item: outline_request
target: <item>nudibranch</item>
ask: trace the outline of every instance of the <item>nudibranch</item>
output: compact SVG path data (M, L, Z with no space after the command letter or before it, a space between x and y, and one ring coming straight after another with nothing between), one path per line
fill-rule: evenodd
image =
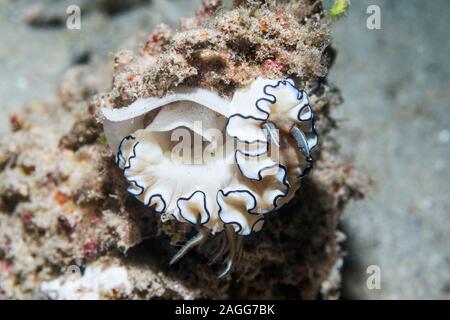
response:
M171 262L175 262L191 248L207 239L208 235L224 231L228 245L223 245L220 254L227 248L226 268L221 277L229 272L240 253L242 237L261 230L266 215L277 210L290 201L300 186L301 178L309 172L312 166L311 151L317 146L317 136L314 124L314 115L305 91L297 89L291 79L277 80L257 78L248 87L236 90L231 100L213 91L200 88L177 88L171 93L161 98L152 97L139 99L128 106L116 109L103 108L104 130L109 144L116 154L116 160L129 184L128 192L144 204L160 214L163 221L172 219L197 226L199 233L189 241L174 257Z

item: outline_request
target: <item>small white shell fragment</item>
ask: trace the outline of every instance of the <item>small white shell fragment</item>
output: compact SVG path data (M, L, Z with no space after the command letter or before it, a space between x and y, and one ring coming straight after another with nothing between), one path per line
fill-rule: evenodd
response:
M128 191L143 203L158 212L182 222L205 227L213 234L222 231L229 224L238 235L249 235L262 229L265 214L278 210L292 198L300 185L300 179L310 171L312 160L308 153L318 144L314 124L314 115L305 92L296 88L292 80L272 80L257 78L247 87L236 91L231 101L210 90L188 88L180 89L160 99L156 98L139 99L127 107L116 109L102 109L105 118L104 129L110 145L117 154L116 160L129 184ZM172 138L184 136L180 132L187 132L189 137L187 148L180 148L180 141ZM292 127L301 134L293 137L291 131ZM207 162L204 155L211 155ZM150 119L145 117L152 111Z
M128 272L123 266L111 266L107 267L95 264L97 265L87 266L83 275L79 274L67 275L48 282L42 282L40 286L40 291L52 299L61 300L96 300L109 298L120 293L125 297L131 293L133 287L128 278Z

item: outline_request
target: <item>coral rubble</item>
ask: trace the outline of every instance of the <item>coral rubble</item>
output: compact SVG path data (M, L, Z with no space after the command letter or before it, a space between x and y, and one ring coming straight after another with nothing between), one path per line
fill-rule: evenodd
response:
M205 0L195 17L182 20L179 30L175 32L165 25L158 26L138 54L123 50L115 55L111 89L110 72L105 72L105 66L92 65L77 67L69 71L59 88L60 100L56 103L33 103L10 118L13 132L5 138L0 149L0 298L173 298L177 299L212 298L336 298L339 291L339 269L342 263L342 251L339 244L343 237L337 230L338 219L346 203L363 195L366 180L352 168L351 163L340 158L338 148L326 135L337 126L329 112L341 103L340 92L326 81L326 75L333 59L326 16L316 1L267 1L259 0L235 1L232 7L225 9L218 0ZM213 241L194 251L176 265L169 267L168 262L176 250L190 235L192 227L171 222L162 223L158 215L126 193L126 182L103 135L100 107L118 108L141 98L164 95L180 84L211 89L226 97L258 76L275 79L289 77L307 91L317 119L317 128L321 138L315 155L316 161L312 174L304 179L301 193L289 204L269 219L263 231L245 240L244 253L239 266L229 278L217 280L218 264L207 265L221 239ZM85 283L100 270L117 275L117 287L102 285L98 293ZM74 266L80 269L80 280L68 280L67 270Z

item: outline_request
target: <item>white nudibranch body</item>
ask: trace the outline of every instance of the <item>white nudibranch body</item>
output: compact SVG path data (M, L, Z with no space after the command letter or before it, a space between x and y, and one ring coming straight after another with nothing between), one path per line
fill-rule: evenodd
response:
M117 164L122 168L129 185L128 191L145 205L153 208L166 219L171 218L198 226L203 230L200 236L189 242L187 247L203 240L206 233L214 234L225 229L228 238L231 234L246 235L261 230L266 214L279 209L291 199L300 186L300 179L308 173L312 165L310 152L317 144L317 136L314 125L314 115L305 92L296 88L292 80L272 80L257 78L246 88L237 90L231 100L221 97L211 90L186 88L180 89L162 98L139 99L127 107L116 109L103 108L105 134L111 147L116 153Z

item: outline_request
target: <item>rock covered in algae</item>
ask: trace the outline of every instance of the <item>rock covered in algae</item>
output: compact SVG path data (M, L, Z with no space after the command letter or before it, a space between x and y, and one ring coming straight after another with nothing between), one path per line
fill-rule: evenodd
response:
M333 59L326 16L316 1L236 1L232 7L222 7L220 1L205 1L194 17L183 19L177 32L164 25L157 26L139 52L123 51L115 54L113 71L106 66L90 65L71 69L59 87L60 99L55 103L32 103L11 118L13 132L3 140L0 155L0 298L49 298L56 299L88 297L103 298L222 298L334 298L338 296L343 252L339 246L344 237L337 229L339 216L348 201L362 196L366 181L347 160L339 158L339 149L326 135L337 126L329 112L342 102L338 90L326 82L326 75ZM270 79L292 77L307 91L318 120L316 126L321 137L313 173L304 180L301 193L275 216L268 220L264 230L245 241L243 256L238 267L229 278L218 280L217 273L221 265L207 265L220 241L213 241L195 250L176 265L169 267L170 258L192 231L189 226L168 222L163 224L155 213L126 193L126 181L114 162L114 156L104 140L99 106L121 107L143 97L162 96L180 84L212 89L227 97L259 75ZM118 276L111 286L100 284L89 287L89 279L101 271ZM80 269L80 275L67 275L74 266ZM71 291L72 286L80 286L79 290ZM89 96L98 93L94 99Z

